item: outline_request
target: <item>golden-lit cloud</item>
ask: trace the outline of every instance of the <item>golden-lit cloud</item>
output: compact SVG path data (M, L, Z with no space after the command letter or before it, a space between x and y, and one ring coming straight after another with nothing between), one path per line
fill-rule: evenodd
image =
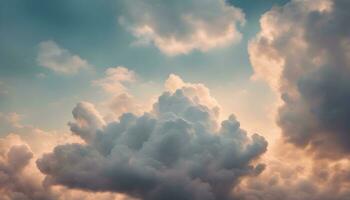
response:
M169 2L155 1L129 0L123 2L125 12L119 17L119 22L129 30L133 34L136 39L135 45L153 44L162 52L167 55L172 56L183 54L187 54L194 50L197 50L205 52L213 48L224 47L241 40L241 34L236 27L245 22L245 17L243 11L233 6L228 4L223 0L217 0L203 1L199 0L183 1L173 1Z
M119 67L114 67L108 68L105 72L105 77L101 79L93 81L93 85L99 86L105 91L109 93L115 94L120 94L125 93L127 89L126 88L125 84L127 84L136 80L136 73L122 66L117 66Z
M349 133L350 129L347 118L350 108L347 103L350 98L349 87L350 68L348 41L350 32L346 25L350 16L346 11L350 6L348 2L343 0L334 0L300 1L294 0L282 7L273 8L261 17L261 30L249 45L249 51L251 62L255 71L254 78L265 79L280 96L283 103L279 110L278 117L278 123L281 128L285 139L289 142L306 149L312 149L317 156L335 158L346 156L350 153Z
M350 194L349 147L347 119L348 107L347 102L350 98L348 91L349 85L348 79L349 73L349 54L346 42L349 36L349 30L345 25L350 16L345 10L350 6L349 1L339 0L299 1L294 0L281 7L275 7L263 15L261 19L261 31L249 42L249 49L250 59L255 73L252 79L261 79L267 82L271 87L281 98L281 104L277 116L277 124L281 127L282 136L269 149L268 153L262 158L262 162L267 163L266 169L260 176L243 180L239 186L234 189L238 199L249 200L277 200L281 199L292 200L347 200Z

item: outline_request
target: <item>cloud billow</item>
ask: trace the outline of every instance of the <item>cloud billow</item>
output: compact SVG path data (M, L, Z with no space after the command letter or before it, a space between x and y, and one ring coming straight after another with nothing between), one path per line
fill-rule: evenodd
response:
M24 144L11 144L12 142L10 137L6 138L0 138L0 194L1 192L0 199L3 200L24 200L28 199L47 200L52 200L57 199L50 189L42 187L41 182L37 180L37 177L33 176L33 170L30 176L27 171L31 160L34 156L29 147Z
M287 4L282 8L273 8L261 17L261 32L250 42L249 49L250 57L255 73L254 78L267 80L273 88L279 92L283 100L283 104L279 111L278 122L282 129L286 140L300 147L310 149L320 157L337 158L349 155L350 151L350 126L348 120L350 113L350 80L350 30L348 23L350 16L349 12L350 4L348 0L332 0L298 1L294 0Z
M152 111L139 116L129 113L123 114L118 121L107 123L102 122L99 114L95 112L93 105L86 102L80 104L74 109L75 115L76 122L70 122L71 130L85 140L86 144L69 144L57 146L52 153L46 154L37 161L37 166L46 176L46 184L62 185L72 188L94 191L111 191L126 194L130 196L146 200L169 199L183 200L188 199L194 200L215 199L234 199L231 192L243 177L258 175L264 168L263 164L253 162L266 151L267 142L262 136L255 134L250 137L242 128L234 116L222 122L219 128L216 123L218 119L216 114L217 110L198 103L187 96L181 88L173 92L166 92L162 94L154 105Z

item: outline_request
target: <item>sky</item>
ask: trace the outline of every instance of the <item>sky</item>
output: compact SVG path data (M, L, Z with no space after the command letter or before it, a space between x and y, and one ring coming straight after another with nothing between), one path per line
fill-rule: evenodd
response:
M350 115L350 29L348 25L350 3L346 0L185 0L176 1L154 0L87 0L38 1L5 0L0 3L0 199L39 200L99 199L182 200L345 200L350 194L350 143L348 119Z

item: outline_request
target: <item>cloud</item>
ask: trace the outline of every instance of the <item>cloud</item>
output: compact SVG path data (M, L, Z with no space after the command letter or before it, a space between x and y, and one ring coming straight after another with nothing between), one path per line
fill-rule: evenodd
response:
M70 51L59 46L55 41L49 40L48 41L44 41L39 44L39 50L37 58L37 61L40 66L47 68L61 74L76 74L79 70L88 68L90 66L88 62L80 57L79 55L75 55L70 52Z
M36 162L41 172L46 175L45 183L53 185L61 185L71 188L93 191L106 191L123 193L135 198L156 200L161 199L232 199L232 190L240 181L243 177L258 175L264 169L264 165L255 162L266 151L267 141L261 136L254 133L251 137L241 128L239 123L233 115L222 122L219 128L213 123L218 121L217 116L210 107L199 103L197 93L189 94L185 86L172 92L164 92L153 106L153 110L140 116L125 112L117 121L106 123L102 121L100 115L90 103L80 103L72 110L76 121L69 124L73 133L85 140L86 144L67 144L57 146L52 153L46 154Z
M349 159L350 148L349 137L350 130L347 120L350 110L347 102L350 100L350 70L350 49L348 45L350 29L346 25L350 17L347 11L350 6L350 2L343 0L326 0L304 1L294 0L281 7L275 7L263 15L260 21L261 25L261 30L249 44L249 56L255 72L253 79L266 81L281 97L282 103L277 116L278 125L282 128L283 143L274 146L262 161L267 163L267 168L259 177L246 179L236 188L235 193L240 200L277 200L281 199L292 200L347 200L350 194L349 186L350 182Z
M114 117L110 116L115 119L124 113L129 112L138 115L142 114L145 110L144 106L140 105L136 100L134 97L127 93L121 93L123 94L113 96L106 104L106 105L110 110L113 115L117 117Z
M346 0L328 0L302 1L294 0L282 7L276 7L265 13L261 19L261 30L255 38L249 43L249 56L255 72L254 77L266 80L274 89L280 93L283 103L279 111L278 123L282 129L286 140L298 146L312 151L318 156L332 158L334 159L350 155L350 127L348 121L350 110L349 104L350 98L350 29L348 25L350 2Z
M127 91L125 84L130 83L136 81L136 75L134 71L128 69L128 68L121 66L116 67L108 68L105 73L105 77L101 79L93 81L93 85L100 86L105 92L117 95L119 94L126 93Z
M220 106L216 100L216 99L212 97L208 88L204 85L200 83L194 83L184 82L179 76L174 74L170 74L168 78L165 82L165 89L171 92L175 92L178 89L182 89L185 94L193 101L194 101L199 104L204 105L212 109L216 109L217 111L215 112L219 113Z
M89 200L93 199L112 200L132 200L123 195L106 192L93 192L74 190L61 186L57 186L51 187L43 182L44 176L38 169L34 161L43 155L43 153L51 152L55 146L68 143L83 143L81 139L74 136L59 132L57 133L53 131L47 132L31 126L21 124L20 115L13 113L1 114L3 118L0 117L1 127L4 125L11 128L6 131L3 129L1 130L0 145L0 200ZM1 121L6 118L8 121Z
M101 115L100 114L95 108L93 104L86 102L81 102L76 105L72 112L73 116L76 121L75 123L73 122L68 123L73 133L79 133L78 135L84 140L87 142L94 140L96 131L105 126L105 122Z
M94 199L109 200L132 200L132 199L120 194L104 192L92 192L69 189L61 186L49 187L43 180L44 176L36 167L34 160L38 158L42 154L33 152L28 144L18 135L12 134L0 139L0 200L90 200ZM38 136L30 138L33 140L38 140L43 143L51 142ZM66 142L70 142L67 139Z
M79 142L82 140L77 137L73 137L71 134L54 131L46 131L31 125L23 124L22 119L23 115L16 113L0 113L0 139L13 135L20 137L21 142L24 143L30 147L31 151L38 155L42 154L43 152L47 152L52 150L56 145L61 144L68 142Z
M47 200L51 200L55 199L54 195L47 189L43 188L41 184L41 180L35 177L35 173L32 173L31 169L27 169L33 156L33 154L28 146L22 141L17 137L12 135L5 138L0 138L0 195L0 200L22 200L26 199L30 200L34 199Z
M196 83L184 82L178 75L174 74L170 74L168 78L165 82L164 86L166 90L173 93L179 89L181 89L185 95L193 101L197 103L196 104L205 106L209 108L212 115L214 115L213 118L220 118L220 111L221 107L218 103L215 98L212 97L209 90L205 85L200 83ZM216 127L218 126L217 120L214 120L212 125Z
M134 97L131 93L130 88L133 84L141 84L137 77L137 73L123 66L119 66L115 67L108 68L105 72L105 77L99 79L92 82L93 85L101 87L104 91L104 92L110 96L106 101L102 102L102 107L106 108L107 112L106 116L104 118L108 121L115 120L121 115L126 112L130 112L136 114L140 114L144 111L143 107Z
M122 1L123 13L119 19L120 23L126 27L134 36L137 40L134 44L138 45L147 44L153 44L163 53L170 56L181 54L187 54L194 50L198 50L204 52L214 48L226 46L241 40L241 34L237 29L238 24L243 24L245 20L243 11L231 5L229 5L223 0L215 0L203 1L199 0L181 1L155 1L129 0L127 1Z
M312 157L306 152L295 147L285 143L281 143L282 146L278 146L273 149L273 153L264 160L268 165L262 174L257 177L244 179L236 189L235 193L240 200L278 200L282 199L289 200L348 200L350 193L349 185L350 183L350 161L347 159L337 161L324 159L320 160Z

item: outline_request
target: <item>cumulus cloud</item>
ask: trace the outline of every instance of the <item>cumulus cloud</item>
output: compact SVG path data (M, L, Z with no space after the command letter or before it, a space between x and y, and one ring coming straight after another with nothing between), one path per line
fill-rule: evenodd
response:
M61 186L57 186L51 187L43 182L44 175L36 168L34 160L38 158L42 154L33 152L29 145L18 135L12 134L0 139L0 200L90 200L94 199L107 200L132 200L132 199L124 195L107 192L91 192L71 189ZM40 140L41 143L51 142L38 136L30 138L33 140ZM67 139L66 142L70 142Z
M283 146L278 146L273 149L273 153L264 160L268 166L266 170L260 175L258 177L245 179L236 189L235 193L239 199L246 200L278 200L282 199L289 200L348 200L350 193L350 167L350 161L346 159L337 161L332 161L325 159L315 159L306 152L295 147L285 143L281 143Z
M29 125L22 125L20 115L14 113L2 114L0 116L0 176L0 200L90 200L94 199L109 200L132 200L124 195L108 192L92 192L70 189L63 186L57 186L51 187L43 182L44 176L36 167L35 160L42 156L43 153L51 152L55 146L68 143L80 143L84 142L80 138L64 133L51 131L47 132ZM79 116L84 114L75 114ZM3 127L9 127L6 129Z
M119 117L121 115L124 113L128 112L136 114L143 114L141 113L145 110L143 106L139 104L133 96L128 93L121 93L123 94L113 96L111 100L107 102L107 106L114 115Z
M39 44L39 50L37 58L37 61L40 66L47 68L61 74L74 74L78 72L79 70L88 68L90 66L88 62L80 57L79 55L75 55L70 52L70 51L59 46L55 41L49 40L48 41L44 41Z
M349 104L350 98L350 29L348 25L350 2L346 0L326 0L304 1L294 0L282 7L275 7L261 17L261 31L249 44L250 59L255 72L254 78L266 80L277 91L281 94L283 104L279 111L278 123L282 129L286 140L298 146L311 150L319 156L333 158L348 156L350 152L350 127L348 121L350 110Z
M71 122L67 124L70 126L72 132L75 133L79 133L78 135L84 140L88 142L94 139L96 131L105 126L105 122L101 115L100 114L95 108L93 104L86 102L81 102L76 105L72 112L73 116L76 121L75 124Z
M117 119L121 115L126 112L130 112L136 114L141 114L143 110L142 106L139 101L138 103L130 91L130 86L133 84L141 84L137 78L137 73L123 66L118 66L109 68L105 71L105 75L102 79L95 80L91 83L102 88L104 92L110 96L106 101L102 102L102 107L106 108L108 114L104 117L109 121Z
M32 200L36 199L41 200L48 200L55 199L54 195L49 190L42 187L41 182L35 175L31 174L31 169L28 173L28 166L31 160L34 156L29 147L22 141L17 137L12 135L5 138L0 138L0 199L3 200Z
M82 140L78 137L72 137L72 135L67 133L54 131L46 131L31 125L23 124L22 119L22 115L15 113L0 113L0 139L5 138L11 135L15 135L21 138L22 143L24 143L29 146L34 153L40 155L41 153L51 151L56 145L61 144L68 142L79 142ZM4 146L4 143L0 144Z
M179 76L174 74L170 74L168 78L165 82L165 89L171 92L175 92L178 89L182 89L185 94L193 101L194 101L199 104L204 105L212 109L215 109L218 114L220 107L220 106L216 100L216 99L212 97L208 88L204 85L200 83L194 83L184 82Z
M93 81L93 85L95 85L99 86L105 91L112 94L121 94L127 92L127 90L125 84L136 81L136 75L134 71L128 69L128 68L122 66L118 66L116 67L108 68L105 73L105 77L101 79Z
M75 121L69 124L73 133L85 140L85 144L67 144L57 146L52 153L46 154L36 162L41 172L46 174L45 183L52 185L63 185L70 188L81 189L91 191L108 191L124 193L129 196L146 200L167 199L233 199L232 190L240 181L244 177L257 175L263 171L264 165L255 162L266 151L267 141L261 136L254 133L251 137L241 128L239 123L233 115L222 122L218 129L215 125L218 120L213 110L205 104L200 104L196 93L189 94L185 86L171 92L166 92L161 95L151 111L139 116L129 113L124 114L116 121L105 123L91 103L80 103L73 110Z
M245 19L243 11L231 5L229 5L223 0L212 0L204 1L200 0L180 1L162 1L154 0L150 1L136 0L122 0L122 6L124 11L119 19L120 23L126 27L137 39L135 44L153 44L162 52L167 55L187 54L194 50L207 51L213 48L226 46L233 43L240 41L241 37L241 33L237 30L237 26L244 23Z

